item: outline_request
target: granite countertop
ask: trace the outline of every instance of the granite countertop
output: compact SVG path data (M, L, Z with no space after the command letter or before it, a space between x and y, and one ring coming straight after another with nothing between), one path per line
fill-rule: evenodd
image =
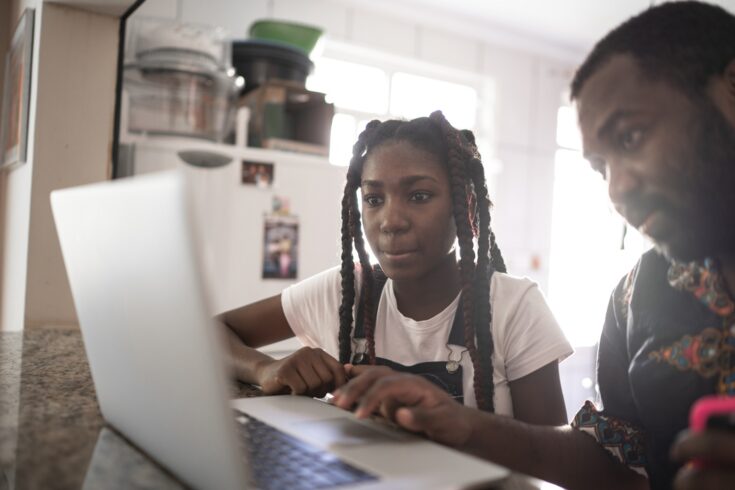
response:
M0 490L31 489L183 489L184 485L104 423L97 402L80 331L72 327L33 327L20 332L0 332ZM504 490L515 489L558 488L518 475L514 475L499 486ZM250 385L232 385L232 397L259 396L259 391Z
M183 485L104 423L97 402L80 331L72 327L33 327L20 332L0 332L0 489L64 489L133 488L180 489ZM245 396L257 394L253 387L233 387L233 395Z

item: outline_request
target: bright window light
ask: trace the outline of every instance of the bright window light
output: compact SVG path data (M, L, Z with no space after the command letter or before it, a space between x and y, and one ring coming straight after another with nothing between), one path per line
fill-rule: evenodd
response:
M485 156L489 158L494 154L492 142L483 132L488 133L488 125L492 125L491 108L482 106L478 90L472 85L451 82L438 78L423 76L426 67L415 67L417 72L413 74L406 72L412 68L411 59L400 65L402 71L396 71L398 65L374 59L367 64L322 56L315 60L315 71L307 80L306 86L308 90L322 92L327 95L327 102L335 103L335 114L332 127L329 161L335 165L347 165L351 157L352 147L368 122L374 119L385 120L392 118L410 119L428 115L435 110L442 110L452 124L460 128L473 130ZM493 100L494 86L486 81L483 96ZM477 119L484 114L485 120Z
M349 165L352 154L352 147L356 139L356 120L354 116L348 114L336 113L333 118L331 127L329 161L334 165L345 166Z
M557 116L557 125L556 142L561 147L574 150L582 151L582 140L577 121L577 114L575 109L570 106L562 106L558 109Z
M328 101L333 102L337 108L372 113L386 113L388 106L388 91L389 87L388 76L384 70L372 66L325 58L321 58L316 64L314 72L307 80L307 90L322 92L328 94Z
M452 125L458 128L475 128L478 99L476 90L468 86L406 73L397 72L393 75L392 79L390 109L391 115L410 119L427 115L436 110L441 110Z
M555 156L555 175L553 195L549 290L549 305L573 346L590 346L598 342L611 292L618 282L634 265L642 253L650 246L637 231L629 227L625 233L625 222L612 208L607 195L607 186L601 176L592 170L579 151L558 149Z

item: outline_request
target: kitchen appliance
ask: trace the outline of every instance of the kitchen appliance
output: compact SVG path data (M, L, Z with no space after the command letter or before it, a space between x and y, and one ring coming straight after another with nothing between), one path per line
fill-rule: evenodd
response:
M200 138L220 142L226 140L232 132L235 116L235 102L243 81L235 76L229 61L230 56L229 45L220 29L184 24L143 21L136 23L131 31L124 70L123 91L123 102L127 132L138 134L173 135Z

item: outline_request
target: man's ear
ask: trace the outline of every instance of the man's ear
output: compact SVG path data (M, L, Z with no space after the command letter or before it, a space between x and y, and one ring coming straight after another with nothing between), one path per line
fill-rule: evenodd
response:
M728 63L725 69L724 74L724 80L726 85L726 89L731 98L735 101L735 58Z
M721 75L715 77L709 87L709 94L715 104L731 125L735 128L735 57L726 66Z

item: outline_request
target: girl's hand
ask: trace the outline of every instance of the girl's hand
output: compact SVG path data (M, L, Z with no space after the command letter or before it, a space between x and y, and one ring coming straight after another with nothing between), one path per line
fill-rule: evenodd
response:
M361 418L367 417L376 412L393 421L407 430L423 433L433 440L451 446L460 447L468 441L473 430L472 423L471 410L458 403L440 388L420 376L390 372L375 368L366 370L335 392L332 402L340 408L349 409L357 402L356 415Z
M398 372L386 366L378 365L354 365L349 363L344 365L344 367L349 379L354 378L369 372L375 377L395 374Z
M699 459L705 462L704 467L693 467L687 464L678 472L674 482L674 488L678 490L691 489L714 489L735 488L735 436L732 432L712 430L706 430L699 433L688 432L681 435L672 448L672 457L675 461L684 462L694 459Z
M270 362L259 367L256 376L264 394L268 395L284 393L322 397L331 391L345 384L347 377L344 367L335 359L321 349L317 348L303 347L286 358Z

